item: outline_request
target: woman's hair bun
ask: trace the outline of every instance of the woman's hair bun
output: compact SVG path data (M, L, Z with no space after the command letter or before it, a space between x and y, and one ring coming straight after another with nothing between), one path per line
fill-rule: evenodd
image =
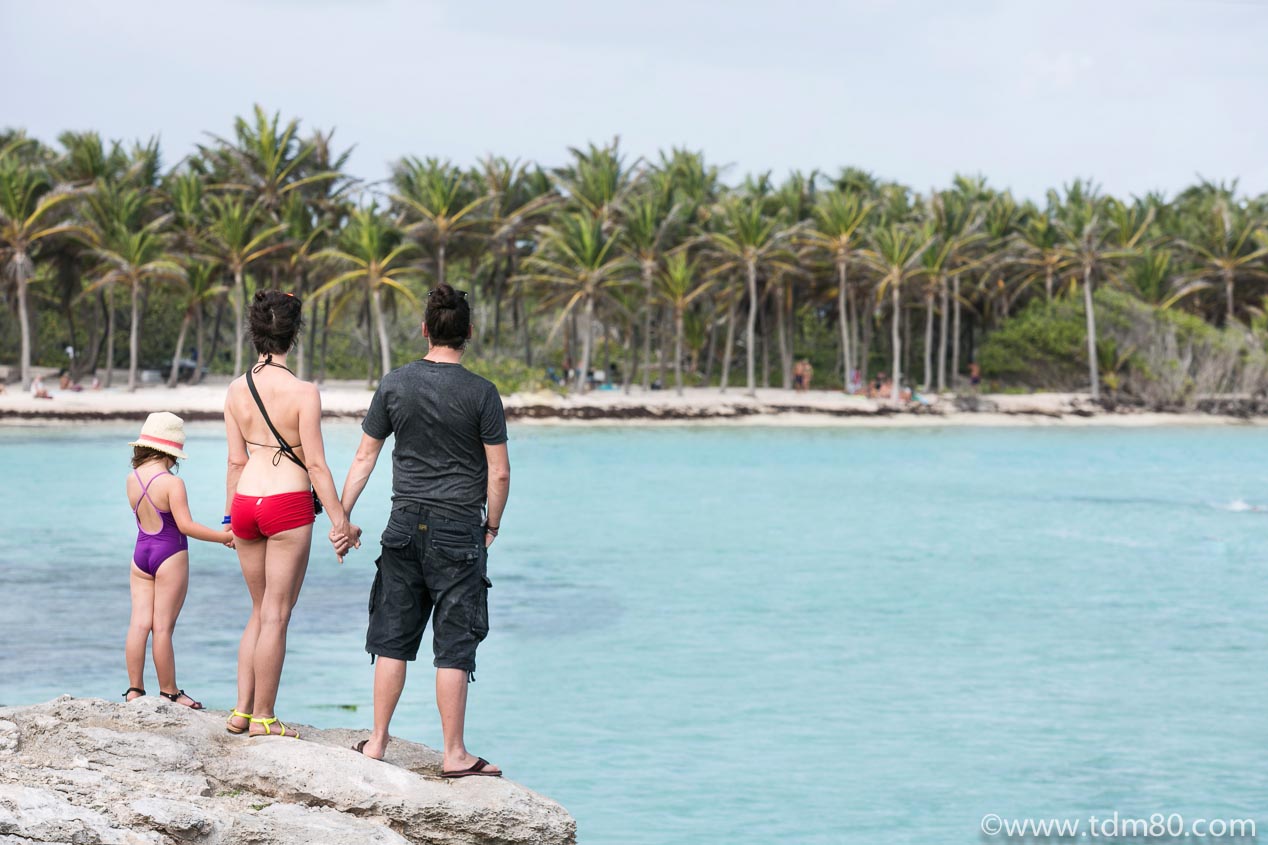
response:
M253 342L259 354L285 354L293 345L303 326L302 301L291 294L274 289L262 289L255 293L248 315L248 328Z

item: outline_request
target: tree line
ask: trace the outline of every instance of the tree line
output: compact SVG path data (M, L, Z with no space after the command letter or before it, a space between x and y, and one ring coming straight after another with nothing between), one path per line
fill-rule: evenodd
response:
M476 357L573 372L572 390L585 390L599 353L624 386L673 383L767 385L791 386L795 357L815 357L838 386L885 371L895 400L905 384L927 391L955 388L989 336L1033 303L1082 302L1087 383L1096 398L1110 364L1097 329L1096 288L1112 286L1155 312L1180 311L1221 329L1248 327L1265 313L1262 281L1268 278L1268 197L1243 198L1232 185L1201 181L1176 195L1115 198L1082 179L1048 192L1045 202L1021 201L978 176L956 176L949 187L920 192L859 169L791 174L781 182L762 172L730 185L701 152L675 148L648 160L625 155L617 141L572 149L558 168L490 156L469 168L435 158L403 157L382 184L355 179L331 132L311 131L257 106L227 137L212 136L167 170L157 142L107 142L94 132L65 132L50 146L15 129L0 134L0 262L5 309L0 354L17 360L21 379L29 384L34 347L49 364L71 346L73 379L113 365L126 327L129 389L137 385L145 334L162 334L173 386L188 348L199 365L239 374L243 368L245 303L257 286L280 287L304 298L308 328L296 351L300 376L325 378L327 345L343 343L371 380L392 368L401 340L416 328L425 290L443 281L467 290L478 322Z

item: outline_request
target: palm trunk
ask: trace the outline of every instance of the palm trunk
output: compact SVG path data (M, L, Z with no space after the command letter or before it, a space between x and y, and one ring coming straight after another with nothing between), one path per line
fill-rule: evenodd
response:
M948 292L946 276L942 276L939 280L940 310L940 331L938 348L937 387L939 394L946 390L946 374L949 314L948 313Z
M29 390L32 379L31 370L31 341L30 318L28 310L27 293L27 276L22 267L26 262L24 255L18 255L16 265L18 269L16 274L17 280L17 293L20 330L20 359L19 366L23 390Z
M1235 318L1235 279L1233 271L1227 268L1222 271L1224 279L1227 306L1226 317L1226 325L1232 325Z
M437 244L437 287L445 283L445 255L446 247L443 240Z
M651 378L651 336L652 314L653 288L655 266L654 262L642 261L642 274L645 296L642 332L643 352L643 389L646 391L650 390Z
M203 307L201 302L196 306L195 317L196 351L196 367L195 372L191 378L191 384L201 383L206 365L204 354L205 336Z
M242 372L243 351L244 343L244 324L245 298L244 279L241 267L234 269L234 296L233 305L235 312L235 340L233 377L235 377Z
M726 333L720 379L720 392L725 393L728 386L732 360L735 335L735 322L738 298L732 295L728 307Z
M926 393L930 390L933 380L932 366L933 358L932 350L934 334L934 298L932 290L926 298L926 309L925 342L923 358L923 382L920 390Z
M576 388L578 392L584 393L587 385L590 359L592 346L594 302L593 295L586 295L584 314L584 332L581 342L582 354L577 376Z
M756 397L755 346L755 335L757 312L760 305L757 295L756 270L755 264L751 261L746 264L747 276L747 289L749 300L746 331L746 382L747 390L750 396Z
M852 330L847 292L846 263L843 259L836 262L838 278L838 295L837 299L840 340L843 362L843 387L848 393L853 367L853 359L851 346Z
M103 385L108 388L112 386L113 373L115 360L114 354L115 332L115 310L113 300L113 282L105 287L107 310L106 366L106 377Z
M296 360L296 371L301 379L307 379L308 362L307 347L302 329L296 336L295 346ZM295 294L302 302L305 290L306 272L300 272L298 288Z
M1086 316L1086 323L1087 343L1089 359L1089 371L1092 399L1098 402L1100 394L1098 361L1096 351L1096 330L1090 265L1084 265L1084 297Z
M627 325L625 372L623 374L623 391L626 395L630 394L637 364L637 336L633 319Z
M1054 272L1051 265L1045 265L1045 290L1047 302L1051 303L1053 298Z
M327 372L327 353L329 330L329 323L330 297L326 296L322 307L320 357L319 371L318 376L318 383L324 383Z
M900 334L901 311L898 282L894 281L891 286L892 318L891 322L892 370L891 401L897 402L900 398L901 388L901 382L902 346Z
M951 385L953 389L958 386L960 367L961 308L960 293L960 279L958 275L953 279L952 314L951 351Z
M179 374L179 363L181 353L192 317L192 307L186 309L176 341L168 382L168 388L174 388L177 386Z
M140 279L134 278L131 285L131 319L129 337L129 367L128 388L129 392L135 391L137 386L137 376L139 349L139 295Z
M218 298L215 319L213 326L211 347L209 357L211 361L216 360L221 340L221 330L226 302L229 302L229 294L225 293Z
M391 371L391 355L388 334L382 308L381 297L381 288L377 287L372 291L371 298L372 313L378 334L382 371L382 377Z
M792 352L789 341L789 332L785 322L785 309L784 305L785 295L790 295L790 292L785 291L785 287L782 283L776 290L774 309L776 313L777 330L781 359L781 377L783 390L792 389Z
M677 395L683 396L682 351L684 328L684 317L682 308L677 308L675 315L675 344L674 365Z

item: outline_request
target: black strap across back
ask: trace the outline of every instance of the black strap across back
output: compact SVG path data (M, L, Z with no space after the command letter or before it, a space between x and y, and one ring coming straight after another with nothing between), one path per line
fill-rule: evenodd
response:
M272 362L271 356L267 356L266 360L249 369L246 373L246 381L255 402L267 426L279 444L277 447L278 453L274 460L276 466L280 458L284 455L302 469L308 470L306 466L296 453L294 449L282 436L271 420L253 380L253 373L258 371L265 366L273 366L281 368L293 373L287 367Z

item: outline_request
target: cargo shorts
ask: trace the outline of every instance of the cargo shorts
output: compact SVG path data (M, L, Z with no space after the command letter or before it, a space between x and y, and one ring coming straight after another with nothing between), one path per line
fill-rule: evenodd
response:
M432 518L422 506L406 504L395 507L381 538L382 551L370 595L366 650L370 655L415 661L429 617L432 623L434 666L474 673L476 650L489 631L487 557L483 526Z

